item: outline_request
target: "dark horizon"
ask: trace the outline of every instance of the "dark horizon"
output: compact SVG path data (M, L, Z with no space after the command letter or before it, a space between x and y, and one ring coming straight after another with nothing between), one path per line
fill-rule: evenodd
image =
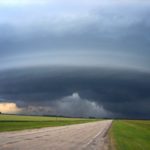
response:
M149 97L150 73L142 72L136 70L132 70L103 68L99 68L71 67L54 67L35 67L15 69L15 70L4 71L0 73L1 79L0 91L3 98L1 101L2 102L16 103L18 108L22 109L20 113L29 114L34 114L41 115L47 114L54 115L75 116L86 117L90 116L97 117L101 117L140 118L149 118L149 101L147 97ZM141 103L145 107L141 108Z

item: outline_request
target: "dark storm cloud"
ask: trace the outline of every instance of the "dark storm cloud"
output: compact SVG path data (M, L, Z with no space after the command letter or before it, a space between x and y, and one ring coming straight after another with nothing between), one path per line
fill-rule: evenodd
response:
M150 108L149 110L150 100L150 73L146 73L142 72L127 70L116 70L100 68L58 68L46 68L35 68L16 70L1 72L0 77L0 83L1 81L0 89L0 93L1 97L7 101L16 102L20 107L37 106L37 107L41 106L45 107L48 106L58 106L54 108L58 109L56 115L62 108L55 104L59 102L63 104L62 102L66 97L75 93L79 94L81 102L85 100L93 102L98 106L103 108L106 112L111 112L111 115L106 113L102 116L130 117L128 118L149 118L150 114ZM71 107L73 103L64 103L73 109L77 109ZM62 114L66 114L63 109ZM96 109L92 107L93 111ZM78 116L81 115L77 112ZM84 110L84 107L81 108ZM91 113L94 114L94 112Z
M27 0L6 0L0 2L0 102L14 102L21 109L23 113L33 113L38 114L39 112L51 114L77 116L90 116L143 118L149 118L150 114L150 69L149 67L150 61L149 57L150 53L149 49L150 45L150 23L149 19L150 11L150 2L135 0L131 2L127 0L118 1L114 0L97 1L83 0L82 2L79 0L74 1L64 0L45 0L41 1Z

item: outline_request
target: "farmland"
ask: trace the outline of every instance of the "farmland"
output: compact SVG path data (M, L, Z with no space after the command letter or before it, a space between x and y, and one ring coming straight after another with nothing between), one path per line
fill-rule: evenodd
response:
M146 150L150 149L150 121L138 120L114 120L112 126L109 131L110 141L110 149L113 150L135 150L133 149L140 150ZM38 128L49 127L62 126L76 124L86 123L91 122L100 121L100 119L96 119L78 118L72 118L56 117L36 116L27 116L7 115L0 115L0 132L9 131L14 131L21 130Z
M134 120L136 121L130 120L117 120L119 121L114 121L112 127L110 131L111 141L111 149L114 150L146 150L150 149L150 121Z
M38 128L47 127L61 126L68 125L84 123L96 121L100 120L98 119L91 119L77 118L73 118L55 117L51 117L33 116L25 116L7 115L0 115L0 132L7 131L12 131L28 129Z

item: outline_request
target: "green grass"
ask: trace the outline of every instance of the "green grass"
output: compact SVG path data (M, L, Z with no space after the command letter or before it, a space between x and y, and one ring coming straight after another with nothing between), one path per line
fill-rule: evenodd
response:
M150 150L150 121L145 121L135 120L137 121L129 120L117 120L119 121L114 121L112 127L110 131L111 141L112 149L117 150Z
M0 132L8 131L12 131L28 129L38 128L47 127L61 126L68 125L84 123L95 121L97 121L100 119L92 119L76 118L72 118L54 117L49 117L31 116L25 116L7 115L0 115Z

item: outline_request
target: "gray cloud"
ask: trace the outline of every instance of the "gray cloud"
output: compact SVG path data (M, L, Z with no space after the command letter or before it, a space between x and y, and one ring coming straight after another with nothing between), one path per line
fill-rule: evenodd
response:
M28 112L38 112L38 109L44 113L55 113L48 110L55 107L56 114L83 115L108 116L139 118L148 118L150 114L149 110L150 89L149 66L150 62L149 57L150 53L149 49L150 45L150 23L149 19L150 11L150 5L149 1L140 1L136 0L131 2L123 0L118 2L115 0L95 1L84 0L84 1L52 0L36 1L20 0L11 1L6 0L4 3L0 2L0 102L16 102L17 106L22 108ZM78 98L74 100L72 94L78 92ZM76 104L79 109L77 113L72 107ZM98 112L96 107L105 111ZM70 102L67 100L70 94ZM66 106L65 111L62 105ZM95 106L91 106L94 102Z
M52 115L62 116L85 117L101 117L114 116L109 112L108 112L101 106L96 103L96 102L81 98L78 93L73 93L72 95L64 97L60 99L53 101L49 102L49 105L47 106L37 106L31 105L24 107L22 107L22 109L21 113L27 114L31 114L38 115L36 114L43 115L47 115L51 114Z
M78 108L84 112L88 111L87 107L91 104L89 101L96 103L99 107L103 107L104 110L110 112L117 117L142 118L148 118L150 113L149 111L150 87L149 88L150 82L149 73L127 70L121 70L98 68L76 68L58 67L50 68L35 68L16 70L1 72L0 77L1 77L0 82L1 82L0 89L0 93L1 97L7 101L10 100L10 102L16 102L18 106L22 107L35 106L51 106L52 103L63 105L63 100L67 106L71 106L66 109L66 113L62 110L63 114L71 114L69 111L73 104L77 102L77 106L83 99L83 103L85 106L85 111L83 107ZM65 101L64 96L67 100L69 98L65 97L75 92L79 93L80 97L78 100L73 102L73 98L70 102ZM75 107L72 113L76 111ZM61 110L62 107L57 107ZM93 108L91 107L89 111Z
M143 3L143 5L136 3L138 5L128 4L124 5L120 3L118 4L113 3L105 5L107 4L95 6L83 11L83 13L73 12L69 15L68 10L67 13L56 13L55 15L48 9L43 10L39 16L37 17L42 19L38 20L34 13L32 17L27 14L25 9L20 13L29 18L25 20L26 24L22 22L21 18L25 18L20 16L16 16L20 22L13 22L15 18L11 20L11 16L7 21L5 19L1 19L0 28L0 60L1 64L0 68L8 68L25 66L52 65L50 64L61 65L61 64L66 65L70 64L78 66L80 61L80 65L107 66L118 67L136 68L149 70L149 52L150 42L149 33L150 23L148 19L147 19L150 13L148 3ZM14 9L19 11L20 7ZM43 4L40 8L43 9ZM46 54L49 57L45 58ZM6 12L6 16L9 16Z

